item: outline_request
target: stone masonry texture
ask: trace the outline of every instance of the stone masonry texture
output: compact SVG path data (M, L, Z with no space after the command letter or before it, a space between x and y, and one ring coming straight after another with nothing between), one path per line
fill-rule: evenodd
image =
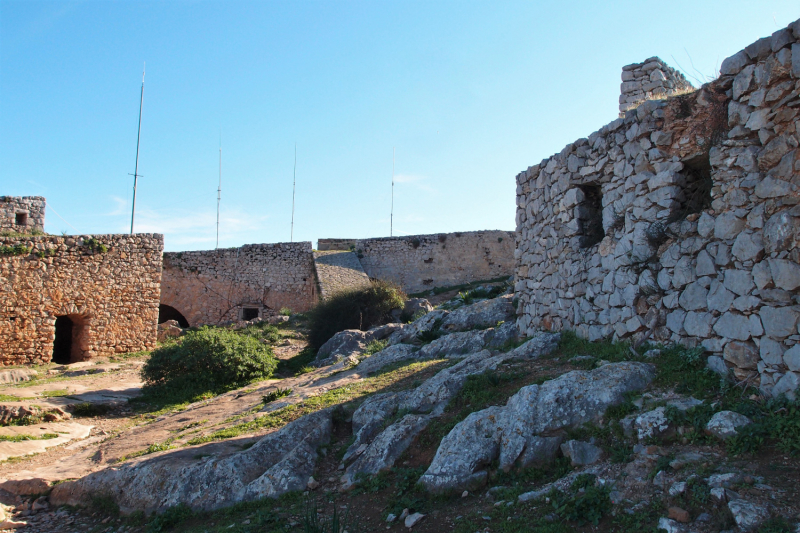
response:
M364 271L356 254L349 251L315 251L314 257L320 297L324 299L339 291L369 285L371 281Z
M155 348L162 264L163 236L155 234L124 235L0 237L0 331L0 364L48 363L53 355L57 317L66 316L73 322L70 362L119 353ZM17 253L6 252L16 246Z
M260 317L275 313L285 307L295 312L303 312L311 308L317 301L316 282L311 242L253 244L240 247L205 251L173 252L164 254L161 303L173 308L182 314L191 326L222 323L241 319L243 308L255 309Z
M518 297L518 327L529 336L539 329L573 329L586 338L642 339L698 345L721 357L738 380L758 385L767 394L793 393L800 382L800 255L797 244L800 227L800 25L799 21L754 43L722 62L719 78L691 93L661 100L647 100L604 127L517 175L516 289Z
M0 196L0 231L5 231L17 233L29 233L33 231L43 232L45 219L45 209L46 203L45 198L36 196L30 197L18 197ZM24 220L25 224L19 224L18 220Z
M621 93L619 101L620 116L624 117L626 111L638 107L642 102L652 99L659 99L693 90L692 85L680 72L667 65L659 57L652 57L640 63L623 66L622 73Z
M410 294L438 287L457 285L474 281L492 279L512 275L514 267L514 232L488 230L482 231L355 240L355 251L365 272L369 277L395 282Z

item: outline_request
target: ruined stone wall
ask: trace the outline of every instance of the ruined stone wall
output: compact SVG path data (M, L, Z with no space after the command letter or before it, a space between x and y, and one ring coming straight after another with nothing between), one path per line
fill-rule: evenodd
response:
M660 99L693 90L691 83L678 71L666 64L659 57L652 57L641 63L632 64L623 67L621 77L621 93L619 101L620 117L624 117L625 112L636 107L646 100Z
M45 210L46 203L45 198L36 196L28 197L20 197L0 196L0 231L9 231L19 233L29 233L33 231L44 232Z
M255 244L217 250L165 253L161 303L175 309L183 315L191 326L206 324L217 324L242 318L242 309L246 308L260 316L275 314L284 306L296 312L306 311L316 303L316 284L311 242L297 243Z
M539 328L558 330L572 328L589 339L627 338L697 344L720 357L709 358L710 365L728 365L737 378L758 385L767 395L794 391L800 382L800 251L797 247L800 227L800 176L798 120L800 102L800 20L723 61L720 78L693 93L665 100L651 100L517 176L517 220L516 281L520 330L529 335Z
M514 232L489 230L484 231L408 236L356 240L355 250L365 271L370 278L376 278L394 282L410 293L418 292L435 287L450 286L475 281L510 276L514 268Z
M59 236L0 237L0 364L48 363L53 355L56 317L67 316L73 325L70 362L123 352L155 348L161 273L161 256L163 248L163 236L154 234L129 235Z
M326 239L318 239L318 245L317 249L320 251L348 251L355 246L356 239L346 239L328 238Z

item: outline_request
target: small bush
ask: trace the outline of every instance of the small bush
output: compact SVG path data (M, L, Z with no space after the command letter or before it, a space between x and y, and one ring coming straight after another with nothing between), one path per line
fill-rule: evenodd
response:
M309 312L309 331L308 338L310 346L316 350L337 333L347 329L355 329L366 330L389 321L390 317L390 312L394 309L403 307L406 296L398 286L384 281L375 281L368 286L361 288L341 291L323 300Z
M288 388L279 388L273 391L272 391L266 395L264 395L262 399L265 404L273 402L292 393L292 389Z
M163 346L154 351L142 370L142 376L145 383L144 392L146 396L180 398L188 400L206 393L220 393L245 385L253 380L269 378L278 364L270 347L252 337L223 329L204 327L194 331L189 331L179 343Z
M286 316L290 316L293 314L291 309L287 307L281 307L279 311L279 315Z
M385 349L388 345L388 340L373 340L366 346L364 354L366 356L370 356Z

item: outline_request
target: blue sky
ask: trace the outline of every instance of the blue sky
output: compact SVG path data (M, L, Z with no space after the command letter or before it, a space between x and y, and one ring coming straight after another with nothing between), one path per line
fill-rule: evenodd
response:
M372 237L389 235L393 146L395 151L394 235L514 228L515 174L616 118L621 66L657 55L692 78L713 77L722 59L800 17L799 1L744 1L596 2L272 1L49 2L0 0L0 195L46 195L49 204L46 231L56 234L128 232L142 64L147 62L135 231L164 233L168 251L214 248L219 139L222 134L223 170L220 246L289 241L295 142L298 155L294 241L324 237Z

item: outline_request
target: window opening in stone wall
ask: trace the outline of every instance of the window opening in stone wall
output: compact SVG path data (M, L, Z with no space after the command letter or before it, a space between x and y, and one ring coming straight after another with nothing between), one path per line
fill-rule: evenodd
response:
M682 220L691 214L700 213L711 207L712 200L711 191L713 184L708 154L703 154L683 161L684 168L681 173L686 181L682 191L684 198L679 207L667 222L673 222Z
M242 320L247 321L252 320L259 317L259 308L253 307L242 307Z
M16 213L15 221L16 225L21 226L27 226L28 217L28 213Z
M85 332L83 317L76 315L64 315L56 317L55 326L55 337L53 347L53 354L52 361L58 364L69 364L83 360L83 339Z
M581 248L588 248L597 244L605 237L602 221L602 192L599 185L580 185L579 188L583 193L585 197L584 201L579 204L576 210L579 226Z
M188 321L183 314L173 307L163 304L159 304L159 312L158 323L160 324L170 320L176 320L182 329L190 327Z
M684 169L683 173L686 178L686 184L684 191L686 198L686 206L687 214L700 213L711 207L712 199L711 192L713 185L710 162L707 155L702 155L691 159L684 161Z

